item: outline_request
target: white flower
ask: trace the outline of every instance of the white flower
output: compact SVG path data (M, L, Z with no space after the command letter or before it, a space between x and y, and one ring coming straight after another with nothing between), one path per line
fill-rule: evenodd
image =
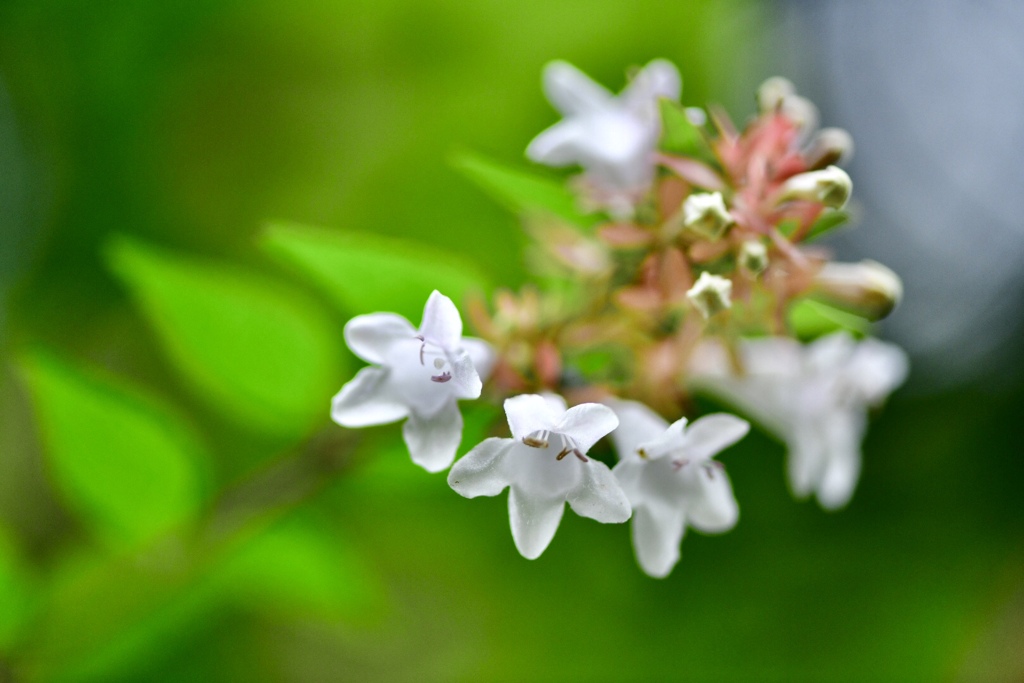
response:
M684 418L671 425L648 407L636 402L617 400L610 403L620 419L620 427L611 435L621 459L613 471L634 510L632 525L633 544L640 566L650 576L660 578L667 576L680 558L680 545L687 525L708 533L723 532L732 528L738 520L738 508L729 479L719 462L710 459L717 453L741 439L750 429L745 420L724 413L705 416L688 426Z
M686 295L689 301L695 306L705 319L709 318L722 311L731 307L731 300L732 282L724 277L713 275L705 271L700 276L694 285L688 290Z
M479 398L482 388L482 378L489 374L493 360L493 352L487 343L477 339L462 337L462 323L458 310L450 299L435 290L428 299L419 331L404 318L394 313L377 313L355 317L346 324L344 334L349 348L363 360L376 365L362 369L332 400L332 419L344 427L361 427L388 423L408 418L403 427L403 437L414 462L432 472L444 470L453 461L462 434L462 420L456 400Z
M468 498L497 495L508 486L511 530L516 547L526 559L535 559L546 549L555 534L567 502L577 514L605 523L622 523L630 518L629 502L606 465L585 456L593 444L617 427L618 419L609 407L597 404L582 404L567 410L564 400L554 395L521 395L506 400L504 404L512 438L488 438L454 464L447 481L455 491Z
M534 161L553 166L581 165L585 170L587 178L597 187L610 191L635 192L645 190L653 178L655 166L653 154L656 149L661 126L658 100L663 97L678 100L681 90L681 80L676 66L665 60L654 60L641 70L618 97L563 60L551 62L544 68L543 83L548 98L564 117L562 121L544 131L531 142L526 153Z
M789 338L767 338L744 340L740 347L740 360L745 374L739 377L733 373L723 348L714 344L703 345L692 360L694 384L736 405L785 442L788 449L788 470L791 487L799 498L813 493L825 509L836 509L845 505L851 497L859 477L861 462L860 446L866 427L868 408L879 404L904 381L909 366L904 351L893 345L873 339L857 342L845 333L835 333L805 346Z
M838 167L833 165L821 170L802 173L791 177L783 185L780 191L780 200L802 199L807 201L818 202L830 208L840 209L845 206L852 193L852 182L848 174Z
M699 235L711 240L718 240L724 233L727 227L734 222L725 204L723 196L719 191L712 193L694 193L689 195L683 204L683 223L686 228Z

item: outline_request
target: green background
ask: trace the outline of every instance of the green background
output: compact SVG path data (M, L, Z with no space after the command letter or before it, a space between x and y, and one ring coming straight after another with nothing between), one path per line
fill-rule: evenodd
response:
M328 423L329 397L359 368L340 340L344 320L388 300L412 318L432 275L456 289L476 280L513 287L526 279L518 221L451 168L451 157L468 148L517 165L530 138L556 118L538 88L541 66L563 57L616 89L627 67L665 56L681 66L685 104L724 103L739 120L753 111L752 91L774 64L770 7L738 2L474 1L108 2L4 0L0 10L0 429L0 673L14 680L466 681L537 680L1019 680L1024 674L1024 522L1019 417L1024 399L1020 386L966 387L935 395L901 391L871 426L861 484L850 508L832 515L790 498L783 476L783 449L758 431L724 456L741 506L741 523L724 537L687 536L681 564L666 581L649 580L634 564L627 525L605 526L567 514L554 542L537 562L521 559L511 543L504 498L467 501L409 462L395 426L349 432ZM485 435L493 412L482 406L470 411L464 446Z

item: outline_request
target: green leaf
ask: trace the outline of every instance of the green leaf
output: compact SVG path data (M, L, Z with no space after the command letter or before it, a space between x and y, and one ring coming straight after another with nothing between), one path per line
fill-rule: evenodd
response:
M594 214L585 214L579 208L576 196L569 190L564 181L506 166L475 153L464 152L454 155L452 165L494 198L513 211L520 213L538 212L550 214L580 226L587 227L601 222L601 216Z
M870 324L866 319L838 309L821 302L810 299L802 299L793 305L789 311L789 321L795 335L803 340L810 340L840 330L846 330L858 336L865 336L870 331Z
M472 264L461 260L453 254L413 243L362 233L323 229L289 224L275 224L268 227L261 240L261 246L269 253L295 267L326 293L345 314L362 314L380 311L396 312L418 325L426 300L435 288L458 303L471 291L488 291L486 280Z
M293 514L287 518L277 521L244 541L224 558L215 572L215 579L229 594L249 607L294 616L311 616L323 618L341 618L357 616L378 602L381 590L352 548L330 531L331 523L311 524Z
M130 290L155 331L171 363L186 378L197 394L219 413L257 431L293 436L302 433L316 420L327 415L329 403L341 375L336 349L340 338L326 313L296 290L277 281L227 265L182 256L126 239L117 239L108 248L109 265Z
M8 651L20 636L21 629L27 618L31 608L33 587L27 568L11 535L6 529L0 527L0 651Z
M811 227L803 241L808 242L819 238L839 227L847 223L850 219L850 213L840 210L826 210Z
M663 127L660 147L663 151L667 152L705 160L714 160L714 155L704 135L699 128L690 121L683 106L666 98L660 98L659 105Z
M34 353L21 361L30 388L49 467L55 484L71 508L96 533L115 546L139 544L193 517L201 503L199 465L206 457L198 443L175 414L144 393L86 373L45 353Z

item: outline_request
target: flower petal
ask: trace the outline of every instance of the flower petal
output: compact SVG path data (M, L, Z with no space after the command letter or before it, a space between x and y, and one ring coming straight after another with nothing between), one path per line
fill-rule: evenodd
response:
M578 515L590 518L603 523L621 523L627 521L632 513L629 501L607 465L595 460L580 464L584 473L580 482L574 489L569 491L566 498L570 506Z
M357 356L370 363L381 364L385 362L386 350L395 340L414 339L418 331L404 318L394 313L374 313L355 317L349 320L344 329L344 337L347 345Z
M644 502L644 489L642 485L642 478L648 462L635 455L622 460L613 468L612 473L632 507L636 507Z
M905 381L909 368L909 363L906 353L897 346L868 337L860 343L854 352L847 369L848 375L858 388L865 401L870 405L876 405L882 402L888 395Z
M680 559L680 545L683 537L685 517L681 509L673 508L665 515L655 516L645 507L639 507L633 516L632 531L633 544L638 562L645 573L655 578L665 578Z
M429 418L425 418L412 411L403 426L403 436L413 461L430 472L439 472L450 466L454 458L461 439L463 423L461 415L455 401L448 401L438 412Z
M750 424L738 417L725 413L717 413L700 418L689 426L685 433L685 457L694 460L707 460L742 438L749 432Z
M593 403L587 403L570 408L559 420L554 429L558 432L570 437L576 442L578 448L585 454L599 439L613 431L619 424L618 418L613 410L605 405Z
M731 529L738 522L739 510L728 476L723 470L709 469L700 474L701 480L700 493L690 499L686 509L689 524L695 528L707 533L719 533Z
M535 394L525 394L505 399L504 408L512 436L515 440L519 440L535 431L543 429L553 429L558 415L552 413L552 404L543 396Z
M468 352L462 350L448 358L452 369L452 384L456 397L462 399L475 399L480 396L482 389L481 379Z
M611 106L615 97L606 89L574 66L564 61L557 60L548 63L544 68L542 78L544 91L548 99L557 110L567 117L598 112Z
M496 360L496 354L494 348L487 342L481 339L470 337L462 338L462 347L469 355L479 378L484 381L491 376Z
M407 406L392 392L388 380L389 371L385 368L365 367L333 397L331 417L337 424L347 427L362 427L390 423L406 417L409 413Z
M620 460L624 460L630 455L635 453L637 448L643 443L653 440L665 432L669 425L667 421L647 406L639 402L616 399L605 401L615 412L619 419L619 426L610 434Z
M586 136L586 127L576 120L564 120L546 129L536 136L529 144L526 150L526 157L535 162L557 167L571 165L579 162L584 155L584 149L587 143Z
M563 498L553 498L532 496L514 484L510 487L509 500L510 525L515 544L521 555L527 559L534 559L540 556L552 540L563 514L565 502Z
M681 77L677 68L674 64L664 59L657 59L648 63L633 79L623 91L620 98L631 110L646 114L651 111L656 112L658 98L667 98L676 101L680 98L682 86Z
M854 453L832 458L826 466L817 491L817 498L822 507L828 510L836 510L845 506L853 495L859 476L861 461L859 455Z
M435 290L431 294L426 303L420 328L420 334L428 341L437 344L446 350L454 350L459 347L462 335L462 322L458 309L450 298Z
M642 452L644 457L652 460L660 458L672 452L681 450L685 443L685 430L687 423L686 418L681 418L667 427L664 432L652 440L638 445L638 451Z
M464 497L471 498L479 496L495 496L510 484L504 468L504 459L514 441L510 439L492 437L485 440L456 462L449 473L448 482L452 489Z

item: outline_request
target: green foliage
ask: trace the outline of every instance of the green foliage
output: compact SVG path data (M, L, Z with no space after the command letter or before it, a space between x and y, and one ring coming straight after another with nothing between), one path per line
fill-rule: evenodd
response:
M804 240L805 243L819 238L827 234L836 228L843 226L850 220L850 213L842 210L826 210L812 226Z
M340 337L323 311L296 290L275 280L223 265L182 256L124 238L115 240L108 249L109 265L131 292L159 338L172 364L190 383L197 393L220 413L254 430L296 436L327 414L330 399L341 375L336 347Z
M840 330L846 330L858 336L865 336L870 331L870 323L865 319L821 302L810 299L803 299L792 306L789 311L789 323L795 335L802 340L810 340Z
M579 208L577 198L566 186L565 181L506 166L475 153L462 152L453 156L452 165L494 198L516 213L543 213L552 215L579 226L588 227L599 222L602 218L595 214L585 214Z
M27 569L16 545L7 530L0 526L0 652L9 650L19 636L20 630L31 609L31 593L33 586Z
M200 505L201 490L198 466L207 457L176 414L141 392L86 373L45 353L34 353L23 359L22 367L30 388L52 478L68 504L95 533L115 546L139 544L193 517Z
M683 106L666 98L662 98L659 102L660 111L663 127L660 147L663 151L704 160L714 160L714 155L704 135L699 128L690 121Z
M275 224L268 227L261 241L262 247L271 254L293 265L326 293L345 314L363 314L378 311L388 311L401 314L417 325L429 295L435 288L458 303L470 291L484 292L489 289L484 276L471 264L456 255L413 243L360 233L331 230L288 224Z
M215 577L225 591L250 608L290 616L310 616L326 619L351 618L359 615L379 600L379 588L351 548L329 530L329 523L314 525L294 514L287 518L273 523L229 552L214 571Z

